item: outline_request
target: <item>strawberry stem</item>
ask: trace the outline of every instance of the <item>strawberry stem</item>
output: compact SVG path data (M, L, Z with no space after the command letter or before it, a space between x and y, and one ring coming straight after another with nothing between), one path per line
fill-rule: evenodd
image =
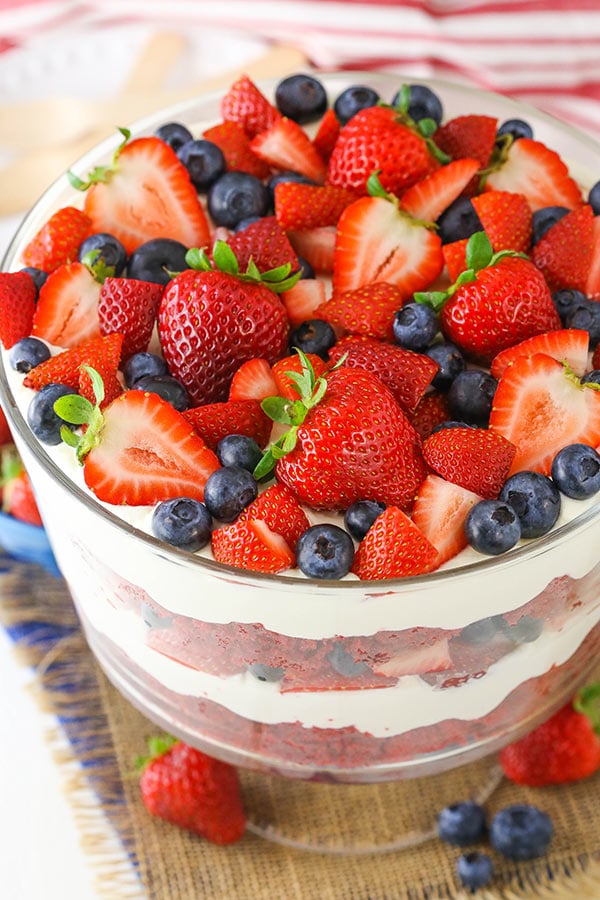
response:
M131 137L131 132L128 128L119 127L118 130L124 138L114 152L112 160L110 164L102 166L98 166L91 170L86 180L81 179L70 170L66 173L71 186L76 190L85 191L92 185L101 182L109 182L112 178L117 169L117 160L122 150L129 141Z
M425 117L417 121L412 118L408 112L411 96L410 86L407 84L403 84L398 93L398 102L393 108L399 120L406 126L423 138L431 155L443 165L447 164L451 161L451 157L438 147L432 137L438 127L434 119ZM377 105L386 106L388 105L381 102Z
M142 772L153 760L163 755L167 752L177 743L177 739L167 734L150 736L147 740L148 750L148 754L142 756L138 756L135 760L135 767L138 772Z
M582 688L573 700L573 707L576 711L585 715L589 718L595 733L600 734L600 696L600 682L596 682Z
M276 293L280 293L288 290L296 284L302 274L301 270L290 274L292 264L288 263L261 273L251 257L249 261L245 273L240 272L238 261L231 247L225 241L217 240L214 245L212 255L212 262L204 249L195 248L189 249L184 259L191 269L205 272L218 271L240 279L241 281L262 284Z
M87 398L76 394L69 394L58 398L54 404L54 410L58 416L66 422L75 425L87 425L85 432L79 436L66 426L62 426L60 432L63 442L75 449L78 462L82 465L85 458L92 448L100 443L100 434L104 419L100 407L105 395L103 380L99 373L89 365L82 365L82 370L86 372L91 380L96 402L94 406Z

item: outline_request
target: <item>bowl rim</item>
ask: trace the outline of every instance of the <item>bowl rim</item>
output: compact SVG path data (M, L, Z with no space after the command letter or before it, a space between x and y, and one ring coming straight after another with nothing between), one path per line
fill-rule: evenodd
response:
M256 572L222 564L214 560L173 547L122 519L73 482L45 451L43 445L35 438L20 411L7 378L4 362L0 355L0 398L3 408L8 411L19 437L47 474L65 490L83 504L90 513L100 516L110 526L168 558L176 565L191 565L215 577L243 582L257 587L286 585L327 592L340 590L376 593L423 589L427 585L451 580L453 584L480 572L500 571L541 555L550 549L564 544L574 533L591 526L600 512L600 499L572 519L543 536L529 541L498 556L489 556L459 566L440 569L421 575L381 580L324 580L283 573L275 574ZM323 81L328 89L337 82L357 82L383 86L393 80L398 86L404 83L424 84L440 92L458 92L481 99L488 97L519 118L525 115L562 131L595 153L600 155L600 144L590 135L527 102L474 86L437 78L406 76L401 73L354 70L332 72L320 71L310 73ZM145 134L162 122L172 120L198 106L216 102L227 89L221 88L185 100L138 119L127 126L133 137ZM40 207L47 205L49 212L56 195L66 187L66 172L48 186L22 220L11 240L0 264L0 271L10 271L16 257L16 251ZM102 157L112 152L123 138L119 133L104 139L73 163L72 170L86 171ZM258 79L256 84L268 94L273 92L281 78Z

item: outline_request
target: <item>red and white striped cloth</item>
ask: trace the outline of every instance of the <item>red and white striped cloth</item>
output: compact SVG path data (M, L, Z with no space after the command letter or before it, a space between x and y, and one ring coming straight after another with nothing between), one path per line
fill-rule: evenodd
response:
M166 29L183 29L204 24L298 46L317 69L383 69L417 77L434 76L497 91L529 102L600 137L600 0L423 0L364 2L360 0L168 0L100 0L78 3L33 0L4 0L0 17L0 50L64 28L102 29L125 23L144 21Z

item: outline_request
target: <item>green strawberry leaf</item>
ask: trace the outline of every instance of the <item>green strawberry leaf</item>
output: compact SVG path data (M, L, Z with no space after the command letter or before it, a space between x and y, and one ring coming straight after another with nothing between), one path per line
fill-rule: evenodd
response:
M70 170L66 173L70 184L75 189L81 191L85 191L92 185L98 183L105 183L111 180L116 170L116 164L119 156L122 150L129 141L131 137L131 130L120 126L118 130L121 134L123 139L114 152L111 164L94 167L87 176L87 180L81 179Z
M600 682L596 682L582 687L573 701L573 707L576 711L585 715L589 718L595 733L600 734L600 696Z
M477 271L484 268L490 264L493 256L493 249L488 237L484 231L479 231L471 235L467 243L466 250L466 260L467 268Z
M228 244L221 240L217 240L214 245L213 250L213 256L214 264L218 270L227 274L235 275L239 275L239 267L237 259L234 252Z
M198 248L190 248L185 255L185 261L189 268L192 269L202 271L209 271L213 270L212 264L205 250Z
M85 398L75 394L66 395L57 399L54 404L54 410L58 416L66 422L73 425L87 425L86 432L79 436L75 435L72 430L64 426L60 429L63 442L75 449L78 462L82 465L89 451L100 442L100 433L104 418L100 409L100 405L104 399L105 393L102 377L96 370L87 365L82 365L82 370L86 372L90 378L96 401L95 405Z
M290 401L280 396L272 396L264 399L261 404L262 409L272 421L282 424L293 424L289 409L290 405Z

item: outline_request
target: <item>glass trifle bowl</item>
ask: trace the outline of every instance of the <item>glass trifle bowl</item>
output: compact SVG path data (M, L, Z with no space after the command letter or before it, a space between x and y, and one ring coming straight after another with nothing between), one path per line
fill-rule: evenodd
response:
M174 735L211 754L241 766L298 779L366 783L436 774L489 754L528 731L568 700L596 665L600 643L600 500L564 501L560 519L550 534L521 544L499 557L486 557L469 549L431 575L365 582L354 578L326 581L305 577L296 568L274 576L221 565L205 550L194 554L173 547L148 533L149 509L111 507L96 500L85 486L71 447L45 447L33 436L25 417L30 395L3 355L0 377L0 397L35 490L52 547L79 614L89 645L109 679L141 712ZM600 147L583 134L521 103L466 87L421 78L442 98L446 119L468 112L529 121L537 138L559 153L582 186L589 188L600 174ZM29 213L12 242L2 265L5 270L21 269L24 247L56 208L83 203L65 176L53 184ZM182 122L196 135L220 119L220 93L214 93L166 110L133 125L133 135L151 134L166 121ZM401 75L345 72L318 76L332 98L352 84L370 84L389 102L405 79ZM72 167L80 176L111 158L118 138L105 141ZM269 97L274 96L275 82L259 85Z

